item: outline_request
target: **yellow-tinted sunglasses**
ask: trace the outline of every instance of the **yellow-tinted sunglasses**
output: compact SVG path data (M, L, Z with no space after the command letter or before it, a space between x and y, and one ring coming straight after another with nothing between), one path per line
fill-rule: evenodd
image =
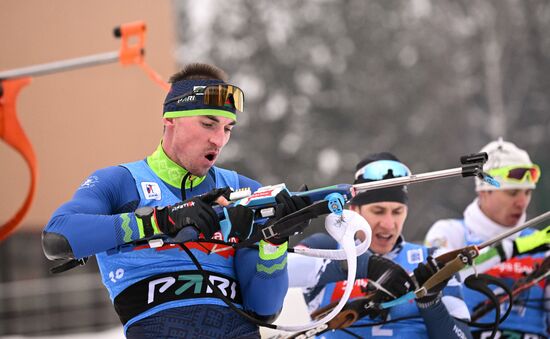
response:
M532 165L521 165L509 166L488 170L487 173L493 176L497 176L511 182L523 182L527 181L533 183L537 183L540 178L541 173L539 165L534 164Z

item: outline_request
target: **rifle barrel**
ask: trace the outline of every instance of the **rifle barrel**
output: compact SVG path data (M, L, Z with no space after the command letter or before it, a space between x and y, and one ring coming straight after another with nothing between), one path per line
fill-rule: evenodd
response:
M494 238L488 240L479 245L478 244L478 249L481 249L499 242L500 241L515 233L519 232L524 229L534 225L549 218L550 216L550 210L544 213L534 218L533 218L521 225L516 226L505 232L499 235Z
M387 179L352 185L356 192L359 193L369 190L385 188L390 187L434 180L450 177L458 176L462 176L463 170L461 167L457 168L435 171L418 174L412 174L409 176Z

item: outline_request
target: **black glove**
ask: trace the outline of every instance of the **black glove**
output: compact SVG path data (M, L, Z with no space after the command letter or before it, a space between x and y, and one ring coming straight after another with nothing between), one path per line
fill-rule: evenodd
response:
M219 219L212 206L216 199L227 193L228 188L222 188L220 189L215 189L209 192L184 201L176 204L172 206L160 207L155 208L154 215L159 228L163 233L172 237L176 235L183 228L187 226L194 226L199 232L203 234L206 239L210 239L215 232L219 231Z
M379 301L393 300L411 291L414 287L414 283L412 279L402 267L396 263L379 255L372 255L368 262L367 277L370 283L382 293L378 297ZM383 287L380 290L377 286Z
M426 263L421 263L414 269L413 273L417 281L418 287L422 286L428 279L441 269L445 265L438 263L432 256L428 256ZM417 305L421 308L425 308L430 306L437 302L441 296L441 292L445 287L449 281L450 277L428 290L426 296L416 299Z
M295 196L297 195L291 196L285 189L275 196L276 205L275 210L275 216L269 219L266 225L270 225L282 218L301 209L310 205L311 203L308 197ZM267 240L268 241L273 244L278 245L282 244L288 240L288 235L281 237L273 237ZM309 223L309 221L302 223L301 228L305 228Z
M240 241L247 239L251 235L253 228L253 220L254 214L253 210L247 207L241 205L237 205L237 206L229 208L226 211L229 218L231 224L231 228L228 236L228 240L233 237L236 238Z
M379 304L399 297L411 291L414 287L414 282L405 270L401 266L390 260L378 255L373 255L369 258L367 272L368 283L367 294L370 298L371 306L368 314L370 318L374 318L380 315L383 319L387 314L387 310L378 309Z

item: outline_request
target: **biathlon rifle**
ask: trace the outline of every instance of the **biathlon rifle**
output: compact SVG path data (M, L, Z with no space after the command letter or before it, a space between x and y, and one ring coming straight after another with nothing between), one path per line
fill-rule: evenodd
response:
M483 152L460 157L461 166L456 168L422 173L358 184L340 184L299 192L289 192L289 194L308 198L313 204L286 216L269 225L263 227L267 220L275 215L276 202L274 197L282 191L287 189L285 183L262 187L252 193L249 188L237 190L226 196L230 204L224 207L214 206L216 212L220 221L220 233L216 234L213 239L227 242L231 227L226 214L226 209L237 205L241 205L251 208L254 212L254 230L250 236L238 243L230 243L231 247L235 249L252 246L260 240L268 240L275 237L288 237L302 232L304 223L321 215L332 213L340 214L345 204L350 201L353 196L366 191L429 181L459 176L466 177L477 177L497 187L500 183L482 170L484 164L488 158L487 153ZM174 242L164 237L147 240L148 247L155 248Z
M311 205L284 217L269 226L261 228L244 241L233 246L237 248L248 246L262 240L268 240L274 237L287 237L303 231L300 227L306 222L318 216L332 212L337 213L343 209L344 204L350 201L353 196L366 191L429 181L458 176L467 177L475 176L493 185L498 187L499 183L481 169L487 160L487 153L483 152L460 157L461 167L381 180L358 184L340 184L299 192L288 192L292 195L307 197L312 203ZM264 225L268 218L274 216L276 207L275 196L283 190L287 189L284 183L271 186L262 187L253 193L249 190L237 190L228 197L233 205L244 205L254 210L254 224ZM216 206L215 209L221 222L220 226L222 234L225 240L231 229L222 207Z

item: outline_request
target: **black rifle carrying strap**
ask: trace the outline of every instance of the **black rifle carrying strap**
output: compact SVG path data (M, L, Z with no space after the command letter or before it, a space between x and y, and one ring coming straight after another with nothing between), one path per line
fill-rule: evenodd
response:
M474 274L467 277L464 282L466 287L476 291L485 295L491 303L495 310L495 321L491 323L479 323L472 321L467 324L470 326L487 329L492 329L490 339L494 338L498 329L499 324L503 322L507 318L512 308L512 303L510 302L505 313L501 317L500 312L500 304L498 299L489 285L494 285L502 288L509 297L511 301L513 300L512 292L505 282L500 279L487 274L480 274L476 275Z
M272 238L284 238L303 231L303 223L322 215L330 213L328 202L324 200L320 200L304 208L285 216L282 218L272 223L268 221L266 226L256 230L249 238L233 246L236 249L253 245L261 240L268 240Z

